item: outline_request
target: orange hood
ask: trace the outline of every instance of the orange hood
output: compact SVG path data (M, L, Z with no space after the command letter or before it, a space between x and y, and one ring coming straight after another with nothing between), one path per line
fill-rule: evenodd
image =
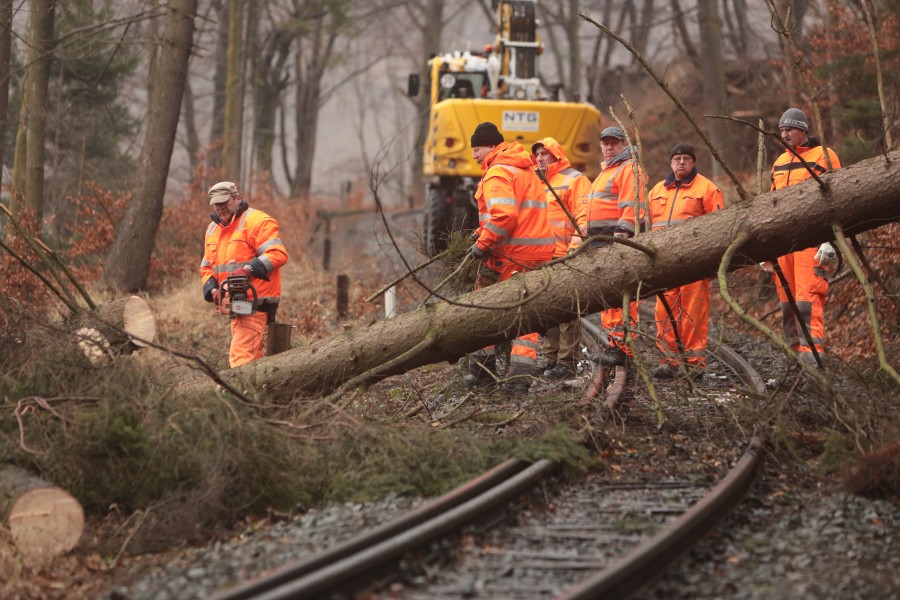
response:
M534 154L538 145L542 145L554 156L559 160L548 167L545 175L548 179L560 171L572 167L564 150L557 140L551 137L546 137L539 140L532 145L532 164L536 167L536 161L534 158Z

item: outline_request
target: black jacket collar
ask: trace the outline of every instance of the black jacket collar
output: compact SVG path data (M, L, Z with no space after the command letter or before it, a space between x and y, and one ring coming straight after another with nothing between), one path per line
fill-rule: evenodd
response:
M690 185L698 173L694 167L689 174L683 179L679 182L676 182L674 172L670 172L666 178L665 183L665 187L671 187L676 184L680 187L683 186Z
M228 226L231 223L246 211L249 207L246 201L242 199L237 210L235 212L231 217L227 223L222 221L215 212L210 215L212 222L224 227Z

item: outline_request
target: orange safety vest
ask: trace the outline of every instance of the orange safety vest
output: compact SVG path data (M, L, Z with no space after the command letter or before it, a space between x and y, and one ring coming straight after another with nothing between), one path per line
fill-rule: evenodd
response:
M217 287L232 273L240 268L245 268L257 257L267 270L268 281L259 277L261 274L253 272L251 282L256 290L260 304L278 304L281 293L280 268L287 263L288 257L286 250L279 236L278 225L275 219L261 211L247 207L245 202L226 224L214 222L208 226L205 238L205 253L200 265L200 273L205 292L213 281Z
M635 210L640 203L638 215L641 222L644 218L644 175L639 169L638 202L635 202L635 183L633 161L630 150L626 148L622 153L612 159L603 169L594 181L585 202L582 206L578 218L578 223L587 236L602 234L611 235L618 233L627 233L629 237L635 236ZM607 242L595 242L592 246L605 246Z
M815 266L816 248L805 248L780 256L777 261L785 277L800 314L806 325L818 353L823 353L825 340L824 309L828 288L825 268ZM825 150L817 138L808 138L806 146L798 146L794 148L799 158L789 151L782 153L772 166L772 190L782 189L812 178L806 166L819 175L829 170L825 157ZM789 302L779 277L772 275L781 305L784 337L794 350L803 353L811 353L810 341L803 335L795 313ZM827 149L832 169L837 169L842 166L834 150Z
M665 180L658 183L649 193L648 206L652 230L659 230L702 215L721 209L724 205L722 193L717 186L694 169L684 180L677 182L673 173L669 173Z
M475 194L479 211L479 221L477 245L483 250L491 252L486 262L488 267L495 268L506 260L533 266L551 260L556 244L547 216L547 204L544 193L544 186L533 170L530 155L520 144L503 142L494 148L482 163L483 175Z
M805 165L807 165L817 174L825 173L829 168L825 158L825 151L818 139L814 138L808 138L808 146L797 146L795 150L799 158L789 151L782 153L774 163L772 169L772 190L782 189L811 178L810 174ZM841 167L840 160L835 152L829 148L828 151L833 171Z
M553 137L546 137L535 143L542 145L559 160L547 167L545 176L556 195L545 184L548 216L555 238L556 246L554 257L560 257L566 254L576 230L574 224L566 212L575 217L590 190L590 180L579 171L572 167L562 147Z

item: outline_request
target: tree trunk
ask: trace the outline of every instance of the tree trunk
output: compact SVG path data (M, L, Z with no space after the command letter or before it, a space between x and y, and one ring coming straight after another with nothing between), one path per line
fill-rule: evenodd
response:
M239 182L241 181L241 153L243 129L244 63L243 41L244 13L245 4L243 0L230 0L229 17L229 28L227 58L227 78L225 108L223 150L226 178Z
M698 8L700 24L703 72L704 111L708 114L730 116L730 111L726 87L724 60L722 46L722 28L718 10L718 0L700 0ZM725 119L708 119L706 125L712 142L720 156L728 163L732 164L736 161L730 160L729 143L730 131L734 126ZM711 179L720 181L725 179L721 166L717 161L713 161Z
M185 87L182 102L182 116L185 126L185 148L189 155L191 179L198 173L199 159L198 153L200 149L200 145L199 136L196 124L196 117L194 105L194 96L190 80L190 78L186 78Z
M293 40L293 34L273 24L276 28L269 32L255 61L253 88L253 100L254 122L253 139L256 168L269 173L270 179L273 169L273 149L275 141L276 119L288 78L285 73L285 67Z
M56 0L31 0L31 15L32 45L30 49L27 81L28 89L26 160L25 203L37 223L41 223L43 216L43 202L45 143L44 136L47 114L49 105L48 86L53 45L53 26L55 15Z
M621 306L623 293L645 296L714 275L725 252L740 230L748 233L750 239L739 250L733 267L750 265L832 239L831 224L838 221L849 234L864 231L900 219L900 150L888 156L871 159L824 176L830 190L822 192L812 180L691 220L675 227L638 235L634 241L657 250L655 259L622 244L588 251L564 263L516 277L508 281L457 298L457 302L485 306L515 306L523 296L531 298L514 309L496 310L438 303L392 318L349 330L331 338L221 373L225 380L246 389L252 386L273 398L286 398L301 392L320 393L332 390L351 379L396 359L396 363L370 376L369 382L435 362L450 361L489 344L516 337L520 332L540 331L581 314L592 313L606 307ZM200 400L214 393L217 385L206 380L182 383L177 393ZM429 337L434 336L431 345L398 359Z
M410 158L411 177L410 184L414 206L423 206L425 194L425 180L423 172L423 150L427 138L431 104L430 87L425 85L430 79L430 72L427 65L429 57L441 51L443 27L443 12L444 2L440 0L426 0L423 7L424 17L424 27L422 31L421 50L421 65L419 73L421 88L418 96L414 99L417 113L417 123L413 148L416 149Z
M8 124L9 94L11 49L12 11L12 0L0 0L0 165L5 165L6 149L6 137Z
M105 273L110 282L122 292L135 292L145 287L156 234L163 208L163 200L180 112L180 107L186 79L188 63L193 42L194 20L197 8L197 0L171 0L167 7L164 30L160 40L160 49L150 67L146 137L142 150L136 175L133 195L120 222L105 265Z
M14 543L28 561L38 564L43 564L75 547L81 536L84 524L83 510L79 502L67 492L37 478L14 466L5 466L0 469L0 514L7 525Z
M213 0L213 8L217 16L216 20L217 26L215 51L214 55L215 63L215 68L213 76L213 100L212 119L209 142L211 146L207 159L207 165L215 169L221 168L223 155L222 144L224 134L225 110L225 101L227 94L227 72L228 64L227 57L229 24L227 0ZM208 181L204 184L211 185L214 181Z
M292 181L292 195L303 197L307 196L311 185L312 161L305 158L314 154L318 121L321 80L336 36L322 31L320 23L313 35L310 51L310 59L304 64L303 55L298 52L296 67L297 80L296 85L297 93L295 113L295 125L297 158ZM331 38L323 45L322 40L323 35Z

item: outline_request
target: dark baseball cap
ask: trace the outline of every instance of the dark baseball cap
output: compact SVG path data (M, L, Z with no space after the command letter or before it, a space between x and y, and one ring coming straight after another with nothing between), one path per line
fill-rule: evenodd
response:
M626 139L624 131L617 127L611 126L602 130L600 134L600 139L610 137L625 141Z

